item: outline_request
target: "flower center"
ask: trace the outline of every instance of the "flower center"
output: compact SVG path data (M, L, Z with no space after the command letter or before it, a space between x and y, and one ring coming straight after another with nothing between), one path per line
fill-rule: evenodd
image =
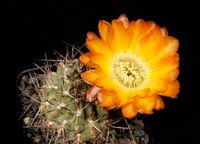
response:
M113 70L114 76L120 84L127 88L136 88L140 86L144 83L146 75L146 72L145 65L142 61L135 57L131 55L127 54L120 54L113 57Z

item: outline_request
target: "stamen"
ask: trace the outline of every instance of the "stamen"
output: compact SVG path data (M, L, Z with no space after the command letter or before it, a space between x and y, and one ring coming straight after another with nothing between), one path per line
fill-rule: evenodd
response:
M131 55L127 54L120 54L113 57L113 66L112 64L114 76L120 84L124 86L124 87L131 88L136 88L142 85L145 80L146 74L145 64L142 61L135 57Z

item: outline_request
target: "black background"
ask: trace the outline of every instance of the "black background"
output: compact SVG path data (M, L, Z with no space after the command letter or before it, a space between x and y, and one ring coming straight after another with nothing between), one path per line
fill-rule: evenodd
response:
M198 47L195 43L195 37L194 33L198 30L198 15L196 4L191 0L186 2L170 0L163 1L147 0L127 0L87 1L83 0L47 1L8 1L8 9L9 16L7 17L9 22L8 27L8 51L9 57L12 62L5 62L13 76L14 65L16 69L14 77L14 89L6 91L1 104L1 129L3 129L3 139L5 144L24 143L21 127L21 121L16 121L20 114L19 110L20 104L17 100L17 95L15 82L18 74L23 70L33 67L33 62L40 58L44 58L44 52L51 56L54 50L63 51L60 47L60 42L63 41L81 46L85 41L87 31L91 31L98 33L97 25L99 20L103 19L109 21L118 17L119 15L124 14L131 20L135 20L139 18L155 21L159 26L165 26L170 34L179 39L180 45L179 49L180 59L180 68L181 72L179 78L181 85L181 91L177 100L165 98L166 107L164 110L157 112L153 115L145 116L146 124L151 130L155 144L180 144L184 143L193 144L197 143L198 139L195 130L198 130L195 116L197 107L194 103L194 99L199 96L197 92L199 75L199 58Z

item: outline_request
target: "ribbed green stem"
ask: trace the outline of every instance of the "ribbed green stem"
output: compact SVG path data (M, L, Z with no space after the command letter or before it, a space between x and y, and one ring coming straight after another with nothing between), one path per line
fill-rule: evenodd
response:
M48 72L45 77L43 84L40 89L40 93L42 97L42 103L45 104L43 111L47 118L47 121L53 122L54 127L57 126L64 125L64 129L67 135L67 139L71 139L75 138L75 143L78 143L86 141L92 141L96 139L100 133L102 135L106 127L107 112L97 105L92 104L85 101L85 96L87 88L86 84L82 81L80 77L80 73L82 66L80 65L78 60L74 60L67 63L58 63L56 72Z

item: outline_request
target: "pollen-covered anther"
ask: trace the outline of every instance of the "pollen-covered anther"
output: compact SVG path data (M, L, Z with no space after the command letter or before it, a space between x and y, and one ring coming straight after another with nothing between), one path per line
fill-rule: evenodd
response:
M115 79L122 85L125 87L130 88L135 88L140 86L144 83L147 71L146 73L146 70L145 65L142 61L137 58L132 56L133 55L125 54L120 54L113 57L113 71Z

